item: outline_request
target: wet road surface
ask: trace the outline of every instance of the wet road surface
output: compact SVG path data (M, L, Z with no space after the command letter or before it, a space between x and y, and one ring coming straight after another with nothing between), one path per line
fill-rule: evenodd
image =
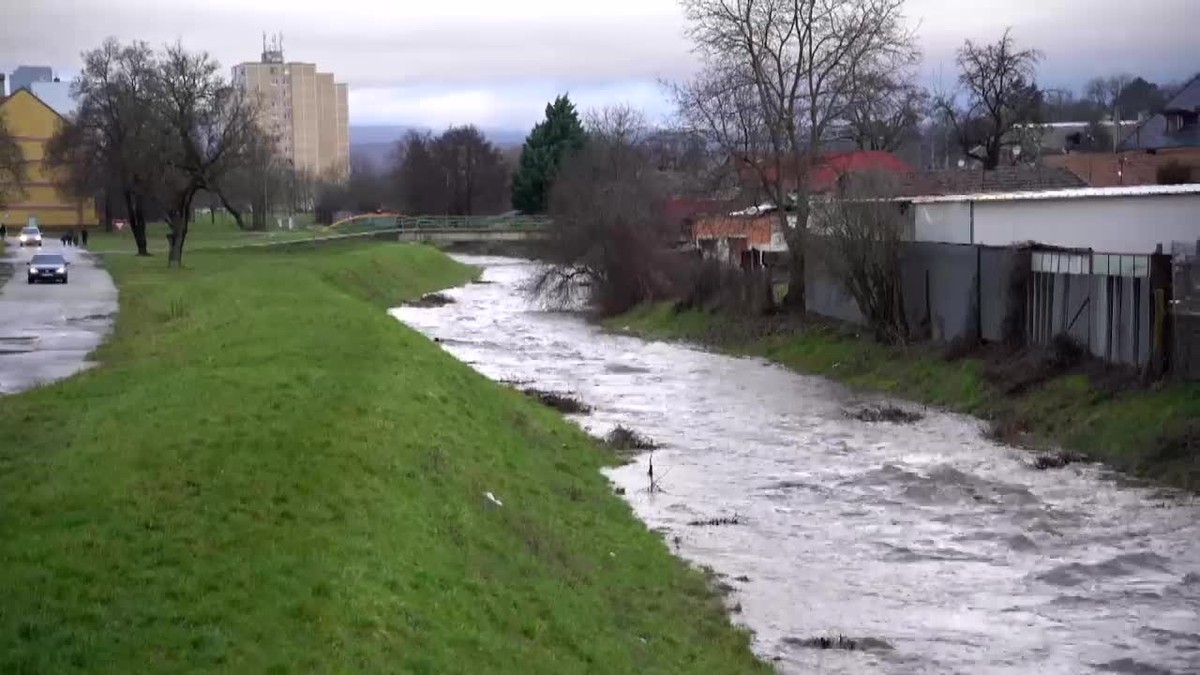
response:
M79 248L62 246L58 241L51 241L52 233L41 249L18 247L15 237L8 237L7 256L0 260L0 264L12 266L12 276L0 289L0 395L12 393L65 378L93 365L86 358L103 340L110 330L117 308L117 290L110 276L95 264L95 258ZM26 284L26 262L38 252L63 254L70 263L68 284Z
M734 589L729 601L741 606L734 619L754 629L754 650L786 673L1200 673L1200 504L1185 494L1133 484L1093 466L1075 465L1052 471L1032 470L1026 453L986 441L977 420L930 410L915 424L866 423L847 418L844 411L864 402L833 382L794 373L760 360L726 357L678 345L604 334L573 315L543 312L528 305L519 289L533 269L529 264L507 259L462 257L465 262L485 265L484 282L447 292L458 302L441 308L398 308L392 313L489 377L577 395L595 410L572 418L598 436L620 423L664 445L652 455L662 492L648 492L648 455L609 473L639 516L685 559L713 568ZM815 649L805 639L842 636L856 639L857 650ZM688 524L713 519L736 519L737 524L710 526Z

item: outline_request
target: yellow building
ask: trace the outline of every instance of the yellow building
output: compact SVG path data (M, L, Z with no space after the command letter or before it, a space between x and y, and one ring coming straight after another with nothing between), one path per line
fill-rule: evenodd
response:
M9 131L15 138L23 153L25 165L25 185L10 200L9 204L0 213L0 218L10 229L30 224L31 218L43 229L63 229L83 227L97 227L99 220L94 199L79 200L61 193L56 187L44 162L46 144L66 120L49 106L27 90L22 89L0 101L0 115L3 115Z

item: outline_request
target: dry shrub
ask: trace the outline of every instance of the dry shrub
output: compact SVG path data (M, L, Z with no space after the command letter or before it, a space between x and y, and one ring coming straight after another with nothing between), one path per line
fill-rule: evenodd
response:
M671 249L678 232L662 214L667 188L650 160L645 123L639 114L629 108L614 108L590 117L587 142L582 150L565 158L550 195L551 230L538 257L546 263L529 290L552 306L569 307L585 303L603 316L625 312L638 304L674 297L681 268L679 257Z
M607 446L615 450L625 451L636 450L652 450L658 447L654 441L629 428L619 425L606 435L604 441Z
M1061 332L1053 338L1050 346L1046 348L1031 348L1020 351L1003 354L987 365L984 372L985 378L997 386L1005 393L1011 395L1019 394L1041 385L1047 381L1077 369L1088 360L1087 349L1072 337Z
M711 260L694 261L685 270L680 284L684 290L675 307L677 311L695 310L717 310L730 313L757 316L771 314L776 309L773 296L771 275L769 270L744 271L726 264Z

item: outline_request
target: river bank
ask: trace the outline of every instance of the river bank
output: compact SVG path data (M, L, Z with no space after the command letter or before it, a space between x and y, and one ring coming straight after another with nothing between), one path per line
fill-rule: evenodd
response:
M784 674L865 675L869 674L1030 673L1193 672L1200 649L1200 503L1185 493L1123 479L1097 464L1077 463L1049 472L1032 468L1029 453L988 439L978 419L926 408L922 419L896 423L862 414L880 399L823 377L801 374L763 359L730 356L677 341L650 341L605 330L578 314L549 311L530 301L526 291L539 266L519 259L463 257L483 269L483 282L443 292L452 302L392 309L402 322L437 340L446 351L497 382L569 396L583 404L567 417L598 437L621 425L657 446L605 471L638 515L682 558L715 571L739 622L753 629L753 650Z
M1039 450L1062 448L1080 453L1125 472L1164 484L1194 490L1200 489L1200 383L1142 386L1128 373L1098 370L1095 365L1065 357L1058 363L1054 354L953 353L949 349L922 345L894 348L881 346L853 327L821 321L799 320L782 317L749 318L694 310L677 312L669 302L639 309L604 322L609 329L655 339L685 340L727 353L762 357L798 371L825 376L864 391L874 391L987 419L997 440Z
M742 673L768 670L749 651L747 634L733 627L706 577L672 556L663 541L637 520L600 472L617 459L553 411L470 370L430 340L390 319L383 310L424 293L469 281L477 272L427 246L334 244L317 250L191 252L185 270L166 270L161 257L110 256L105 261L121 292L114 335L94 354L101 366L68 380L4 398L0 416L0 672L325 672L548 673L581 672Z

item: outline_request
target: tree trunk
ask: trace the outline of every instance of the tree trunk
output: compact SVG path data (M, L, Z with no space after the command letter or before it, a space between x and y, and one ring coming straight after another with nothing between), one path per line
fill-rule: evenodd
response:
M168 220L170 227L170 251L168 259L168 266L181 267L185 241L188 232L189 216L191 212L191 206L192 194L182 197L178 210L168 214Z
M797 198L797 209L793 214L796 218L796 228L788 227L786 213L782 214L785 240L788 248L789 264L789 276L787 292L781 304L785 311L803 314L806 310L806 230L808 217L807 208L801 208L800 204L804 198Z
M239 229L244 230L246 229L243 220L241 212L234 208L222 191L218 191L218 196L223 206L234 218Z
M135 197L132 192L126 191L124 195L130 229L134 237L138 256L146 256L150 255L148 249L145 228L144 218L142 214L141 197Z

